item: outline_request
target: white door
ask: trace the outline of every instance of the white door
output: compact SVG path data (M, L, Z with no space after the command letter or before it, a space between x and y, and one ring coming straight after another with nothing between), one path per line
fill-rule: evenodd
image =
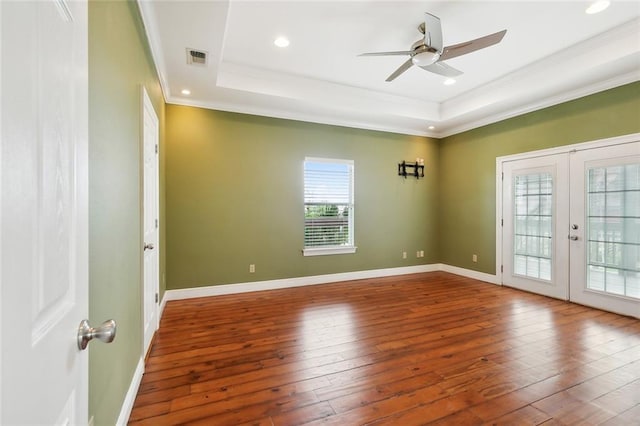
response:
M144 344L143 353L147 353L154 334L158 327L159 260L158 233L159 229L158 214L159 209L158 202L158 149L159 131L157 115L145 89L143 87L142 94L143 129L144 193L144 246L143 250L144 270L144 282L143 307L144 317L143 326Z
M568 225L568 201L566 195L568 188L568 175L566 154L558 154L507 162L503 165L503 216L505 233L504 246L505 259L504 264L503 283L509 286L565 300L568 298L568 282L569 278L567 229Z
M502 162L503 177L502 186L502 282L506 285L537 293L640 318L640 143L634 135L626 138L617 138L608 144L587 144L571 147L571 151L546 155L542 152L531 154L532 158L518 158Z
M579 151L570 155L572 172L571 213L572 238L570 242L572 259L571 266L571 301L640 318L640 141L611 147Z
M78 350L76 337L79 323L88 313L87 101L87 6L84 1L57 1L0 2L1 36L1 122L0 169L1 191L0 205L1 317L1 395L0 424L50 425L55 424L87 424L88 352Z

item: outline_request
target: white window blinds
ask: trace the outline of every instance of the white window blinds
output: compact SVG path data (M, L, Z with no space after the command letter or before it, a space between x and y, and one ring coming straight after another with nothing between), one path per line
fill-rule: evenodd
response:
M304 240L304 255L351 253L355 251L353 235L354 213L354 164L352 160L344 160L313 158L306 158L304 164L304 205L305 219Z

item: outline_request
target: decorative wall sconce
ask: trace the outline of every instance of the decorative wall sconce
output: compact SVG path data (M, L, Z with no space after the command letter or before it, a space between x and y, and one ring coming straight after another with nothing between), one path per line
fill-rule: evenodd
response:
M406 179L407 176L413 176L417 179L424 176L424 159L417 158L415 163L408 162L404 161L398 164L398 175L402 176Z

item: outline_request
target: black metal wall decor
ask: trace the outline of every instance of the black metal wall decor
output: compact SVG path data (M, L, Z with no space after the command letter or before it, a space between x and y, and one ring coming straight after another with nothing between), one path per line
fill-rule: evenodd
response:
M417 161L414 163L403 161L398 164L398 175L403 176L406 180L407 176L412 176L419 180L420 177L424 177L424 165Z

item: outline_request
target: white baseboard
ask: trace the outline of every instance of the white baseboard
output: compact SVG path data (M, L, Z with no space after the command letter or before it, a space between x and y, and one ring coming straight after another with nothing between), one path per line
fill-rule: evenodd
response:
M135 400L143 376L145 364L144 363L144 357L141 357L134 373L131 383L124 400L116 424L118 426L126 426L128 422Z
M165 294L164 294L160 303L158 314L159 321L161 319L168 300L167 295L166 295L170 290L165 290Z
M462 268L454 266L444 264L440 264L440 271L448 272L454 274L459 275L477 280L500 285L500 281L497 275L493 275L472 270Z
M371 270L331 274L283 279L221 285L173 290L167 290L164 295L163 300L163 305L167 301L203 297L233 294L256 291L269 290L346 281L409 274L439 271L439 265L435 264L433 265L421 265L405 267Z
M279 289L354 280L428 272L443 271L495 284L499 284L497 276L444 264L430 264L405 267L370 270L294 278L240 283L191 288L166 291L162 300L160 308L160 319L167 301L242 293L256 291Z

